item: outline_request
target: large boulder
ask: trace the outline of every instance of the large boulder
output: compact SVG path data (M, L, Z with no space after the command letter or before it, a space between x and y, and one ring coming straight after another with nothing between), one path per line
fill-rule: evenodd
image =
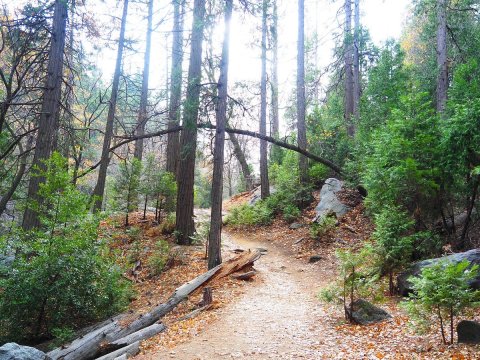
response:
M336 195L342 188L343 184L340 180L333 178L328 178L325 182L320 192L320 201L315 209L316 215L314 222L321 218L333 214L338 218L340 218L351 209L346 205L341 202Z
M260 200L261 200L261 188L260 186L253 190L253 191L249 201L249 205L253 206L254 205ZM274 194L276 191L274 187L272 186L270 186L270 194Z
M465 260L469 261L472 265L476 264L480 265L480 249L474 249L466 252L458 253L443 257L439 258L431 259L426 260L415 263L409 270L400 274L397 278L399 293L403 296L408 296L408 294L412 292L412 284L407 280L412 276L419 276L423 268L430 266L437 263L441 261L447 261L455 263L458 263ZM475 289L480 289L480 271L474 280L470 282L470 286Z
M458 342L461 343L480 344L480 323L472 321L463 320L458 323L457 328L458 338Z
M376 323L384 321L390 319L391 315L384 310L378 307L363 299L358 299L353 302L353 313L348 315L353 319L353 321L361 325L367 325ZM350 307L346 310L350 313Z
M41 351L32 347L25 346L19 345L15 343L5 343L0 349L0 360L50 360L51 358Z

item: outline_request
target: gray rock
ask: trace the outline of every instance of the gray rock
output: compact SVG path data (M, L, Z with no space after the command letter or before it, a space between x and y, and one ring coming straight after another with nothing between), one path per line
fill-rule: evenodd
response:
M15 259L15 257L14 255L10 255L0 254L0 269L5 268L10 268L12 265Z
M461 343L480 344L480 323L473 321L463 320L458 323L457 328L458 338L458 342Z
M261 200L261 187L259 186L254 190L252 195L249 201L249 205L253 205L252 206L260 200ZM274 194L276 191L274 187L272 185L270 188L270 194Z
M309 263L315 263L323 259L322 258L320 255L313 255L315 256L311 256L309 259Z
M292 223L289 227L290 229L295 230L300 228L304 226L305 225L297 222Z
M325 182L321 190L320 195L320 201L315 209L316 213L315 221L323 217L333 214L338 218L340 218L351 209L349 207L340 202L336 195L342 188L343 184L340 180L333 178L328 178Z
M25 346L19 345L15 343L5 343L0 349L0 360L50 360L51 358L41 351L32 347Z
M441 261L447 261L455 263L458 263L465 260L469 261L472 265L476 264L480 265L480 249L474 249L466 252L458 253L443 257L421 261L414 264L412 266L409 270L402 273L397 277L397 281L399 293L403 296L408 296L408 294L412 292L412 284L408 280L409 277L414 276L419 276L423 268L430 266ZM480 271L474 280L470 282L470 286L474 289L480 289Z
M377 323L390 319L391 315L384 310L378 307L363 299L358 299L353 302L353 313L349 314L355 322L361 325L365 325Z

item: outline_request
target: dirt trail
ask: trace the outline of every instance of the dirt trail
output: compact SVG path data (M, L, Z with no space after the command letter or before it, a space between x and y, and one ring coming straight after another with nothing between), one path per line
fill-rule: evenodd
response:
M303 358L310 359L321 358L325 355L326 345L321 343L321 338L327 336L319 334L319 322L325 314L323 309L316 297L319 287L329 279L318 273L319 267L303 263L284 254L275 246L264 242L260 243L245 239L234 238L226 233L225 251L238 246L245 249L259 247L267 249L267 254L255 263L255 267L258 272L255 282L246 288L245 293L222 310L218 320L211 324L207 330L187 343L178 346L170 352L158 353L152 358L191 359L226 359L237 358L260 359L272 358L279 359L294 359Z

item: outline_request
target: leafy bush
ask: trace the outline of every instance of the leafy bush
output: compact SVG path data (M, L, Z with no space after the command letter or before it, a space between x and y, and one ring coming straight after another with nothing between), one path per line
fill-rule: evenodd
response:
M273 214L272 210L268 207L265 201L258 201L255 205L251 206L252 205L245 204L232 208L229 214L225 220L226 224L236 227L258 225L266 225L270 224L273 218Z
M284 220L290 223L296 220L301 214L301 212L297 206L290 204L284 207L282 213L283 211L283 216Z
M151 270L151 274L155 276L160 274L164 269L169 257L169 253L170 247L168 243L164 240L159 240L156 244L154 252L148 259L148 265Z
M386 206L394 204L408 211L409 215L414 215L416 220L422 219L423 221L429 217L437 218L439 210L436 204L435 198L439 189L440 178L439 163L440 154L439 149L439 134L436 117L426 94L420 93L403 98L399 109L392 110L391 116L384 127L378 129L372 137L370 154L366 158L362 179L368 191L367 205L374 213L378 213Z
M59 329L74 328L115 313L127 304L128 288L106 245L99 240L97 234L99 219L88 213L89 204L87 196L79 192L71 183L65 159L55 152L45 164L46 170L36 170L35 176L42 176L46 181L40 185L39 194L43 202L30 202L29 207L38 212L41 224L39 228L28 232L18 230L0 243L0 253L15 253L15 260L0 279L0 312L2 316L0 320L0 341L29 341L58 334Z
M319 185L323 183L328 177L330 173L330 169L324 165L319 163L314 163L309 169L309 178L312 183L316 185Z
M472 265L467 261L463 261L459 263L442 262L423 268L420 277L412 277L408 279L413 285L413 295L410 296L410 300L403 304L412 318L413 322L421 325L425 325L425 320L431 319L432 313L437 319L443 342L447 343L445 331L446 323L449 318L450 336L450 343L453 344L454 334L454 318L460 315L468 308L480 306L480 290L472 290L469 286L469 282L477 276L479 269L478 265Z
M161 233L166 234L170 234L174 232L175 231L176 221L176 217L175 212L170 212L167 216L161 223L160 225L160 229Z
M319 295L322 300L327 302L331 302L339 298L342 300L345 313L345 320L352 321L350 315L352 312L352 305L357 295L364 297L372 295L372 291L373 285L377 279L374 272L371 267L373 252L373 248L367 244L360 251L356 252L349 250L337 250L336 254L339 262L338 264L339 278L337 282L323 289Z
M337 219L333 216L323 216L315 222L313 222L310 226L310 233L313 238L315 238L319 239L326 235L330 234L335 228L336 227Z

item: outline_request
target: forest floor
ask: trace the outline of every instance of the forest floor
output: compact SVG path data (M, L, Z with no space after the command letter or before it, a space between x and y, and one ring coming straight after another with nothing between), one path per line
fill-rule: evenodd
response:
M293 230L283 220L276 220L271 226L245 229L226 229L223 234L223 253L225 257L232 257L235 249L263 248L268 251L255 264L257 274L252 281L245 282L229 279L213 285L214 307L192 319L179 322L178 318L187 313L201 299L198 293L162 320L169 330L145 342L136 360L153 359L269 359L480 359L480 346L458 345L446 346L441 344L440 336L434 329L429 333L421 335L415 334L408 325L408 318L399 306L400 299L387 297L379 305L393 315L390 321L368 326L352 325L345 323L342 305L322 303L318 297L320 290L334 280L336 275L336 248L358 248L371 233L371 225L363 213L363 206L358 204L325 240L312 240L307 225ZM134 308L148 306L142 299L158 299L168 295L171 288L193 275L189 265L185 263L179 267L174 267L161 277L160 284L166 284L166 288L157 287L159 279L153 279L149 289L142 283L139 287L141 293ZM204 265L202 247L193 247L190 260L200 265L193 272L201 272ZM311 255L318 255L321 259L315 263L308 263ZM307 210L302 223L307 223L310 215ZM200 217L206 216L207 212L202 211Z

